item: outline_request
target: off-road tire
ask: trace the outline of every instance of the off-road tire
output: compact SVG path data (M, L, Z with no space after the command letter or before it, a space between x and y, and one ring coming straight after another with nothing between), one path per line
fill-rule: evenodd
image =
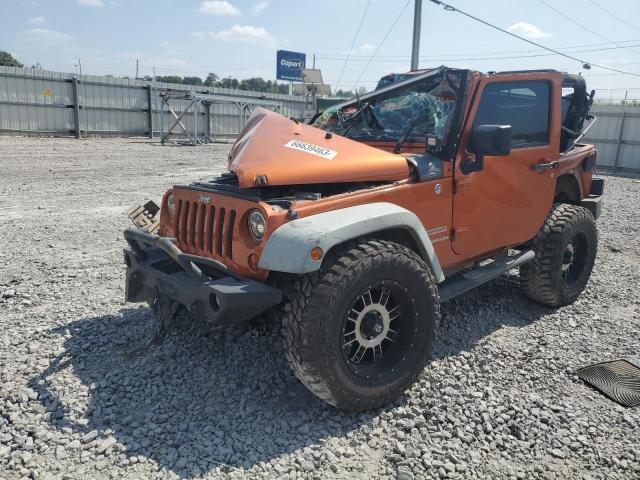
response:
M401 245L387 241L372 239L362 239L337 247L327 255L320 270L309 274L291 277L284 289L285 303L282 329L286 356L295 375L314 395L337 408L358 411L368 410L385 404L399 397L415 381L431 358L433 341L440 317L439 303L435 281L430 269L416 253ZM411 333L411 345L407 346L406 354L380 378L363 378L352 371L349 361L345 358L343 340L346 318L360 293L376 283L380 285L393 285L397 292L414 302L404 310L410 313L412 327L404 330Z
M520 282L524 294L534 301L552 307L559 307L573 303L584 289L592 271L597 251L598 238L595 219L589 210L583 207L570 204L554 204L542 228L531 242L536 257L532 262L520 267ZM574 272L574 277L563 277L563 262L566 267L566 256L570 243L577 239L584 248L576 249L577 261L581 266L580 270Z

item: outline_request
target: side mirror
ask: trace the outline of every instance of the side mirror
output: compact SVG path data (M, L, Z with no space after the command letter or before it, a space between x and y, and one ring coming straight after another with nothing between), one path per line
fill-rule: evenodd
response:
M497 156L503 156L508 155L511 151L511 139L512 133L510 125L480 125L473 127L468 145L469 150L476 155L476 160L464 159L461 165L461 171L465 174L483 170L484 165L484 155Z

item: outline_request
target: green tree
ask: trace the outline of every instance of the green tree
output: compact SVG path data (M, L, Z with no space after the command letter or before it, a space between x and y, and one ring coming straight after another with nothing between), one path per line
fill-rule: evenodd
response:
M167 76L158 76L157 75L156 80L160 82L181 84L183 81L182 77L175 75L169 75Z
M240 85L240 83L237 79L229 77L225 78L223 78L220 83L221 83L220 87L221 86L225 88L229 88L238 89Z
M24 65L16 59L8 52L4 51L0 51L0 66L4 66L17 67L21 68L25 66Z
M202 86L203 82L201 78L197 76L187 76L183 78L182 83L188 85Z
M220 85L219 79L218 75L212 72L208 74L204 82L204 86L209 87L216 87Z
M352 90L345 90L339 89L333 92L333 96L340 98L351 98L355 97L355 92Z
M252 77L252 78L241 80L239 87L240 90L248 90L262 92L267 92L269 87L270 87L264 79L260 77Z

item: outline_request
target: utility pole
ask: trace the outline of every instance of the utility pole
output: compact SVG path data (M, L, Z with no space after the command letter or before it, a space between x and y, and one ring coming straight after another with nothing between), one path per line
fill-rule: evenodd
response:
M411 70L417 70L419 62L419 53L421 25L421 14L422 0L414 0L415 3L414 8L414 15L413 38L412 43L411 66Z
M139 77L139 61L140 60L136 59L136 72L135 79L138 79Z

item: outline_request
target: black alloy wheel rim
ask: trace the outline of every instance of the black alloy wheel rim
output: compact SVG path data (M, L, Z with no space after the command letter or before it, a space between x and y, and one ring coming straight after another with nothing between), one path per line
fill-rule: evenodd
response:
M581 277L585 269L587 256L589 251L588 239L584 233L580 232L573 236L567 245L563 253L561 269L562 280L566 286L572 286L576 284Z
M414 302L406 287L394 281L384 281L368 286L354 299L344 317L342 332L342 351L344 360L352 372L363 379L377 379L393 372L400 361L404 359L413 342L417 327L417 316Z

